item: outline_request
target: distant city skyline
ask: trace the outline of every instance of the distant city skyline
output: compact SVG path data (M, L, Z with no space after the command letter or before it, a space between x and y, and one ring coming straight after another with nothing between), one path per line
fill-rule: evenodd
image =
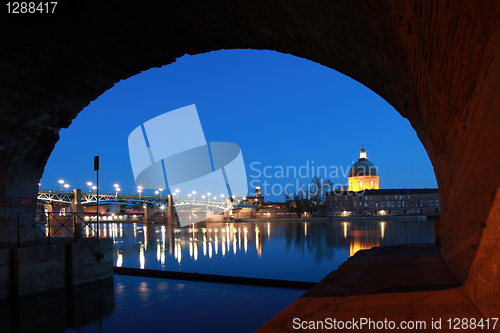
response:
M302 184L307 185L319 169L322 177L338 185L346 185L349 169L358 159L362 143L367 151L367 158L378 167L381 188L428 188L437 187L433 169L426 152L409 123L386 102L370 90L353 80L333 70L307 60L271 51L231 50L182 57L174 63L158 69L152 69L118 83L84 109L69 128L60 130L61 137L49 159L40 183L42 189L60 189L59 179L63 179L71 187L88 191L87 181L95 183L93 156L100 155L100 191L113 193L115 184L119 184L122 193L137 193L128 152L127 139L132 130L146 121L168 111L192 104L196 105L207 142L233 142L241 147L249 184L249 195L253 195L255 187L260 184L264 197L273 201L283 201L282 191L288 183L289 192ZM183 138L171 137L164 144L174 145ZM143 194L154 194L155 189L143 189Z

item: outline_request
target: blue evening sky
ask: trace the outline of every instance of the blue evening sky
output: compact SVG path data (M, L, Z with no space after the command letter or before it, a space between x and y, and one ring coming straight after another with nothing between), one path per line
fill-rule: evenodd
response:
M281 191L287 183L289 190L295 190L297 184L308 184L320 165L328 170L326 178L322 167L322 178L331 180L336 184L347 184L347 174L350 167L359 157L359 151L363 143L369 160L379 167L380 188L437 188L433 167L423 147L410 124L385 101L366 87L344 75L311 61L271 51L239 50L227 50L179 58L175 63L159 68L154 68L118 83L83 110L68 129L61 129L61 137L48 161L41 181L41 189L61 189L58 180L62 179L72 187L88 191L87 181L96 182L93 167L93 156L100 155L100 191L113 192L113 184L118 183L124 193L137 193L128 151L128 137L132 130L150 119L169 111L192 104L196 105L207 142L232 142L240 146L246 166L250 195L259 182L267 199L283 201ZM175 145L183 137L170 137L166 130L164 144ZM301 169L301 173L294 176L291 171ZM154 188L142 193L153 194ZM280 175L281 166L286 172ZM286 179L287 166L290 172ZM267 177L263 174L265 166Z

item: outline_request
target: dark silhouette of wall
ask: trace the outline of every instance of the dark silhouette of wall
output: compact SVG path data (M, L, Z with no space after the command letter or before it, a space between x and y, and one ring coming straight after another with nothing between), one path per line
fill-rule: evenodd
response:
M86 1L73 8L60 2L54 14L0 14L0 129L0 238L6 241L14 237L16 211L31 211L18 205L21 197L35 197L44 166L58 138L59 129L67 127L82 109L117 82L150 68L169 64L182 55L237 48L270 49L308 59L346 74L379 94L410 122L428 153L436 173L442 209L442 256L485 316L492 316L500 311L500 253L498 249L500 234L499 158L500 115L500 1L448 0L417 1L383 0L316 1L258 0L212 2L200 0L187 0L126 3L115 1Z

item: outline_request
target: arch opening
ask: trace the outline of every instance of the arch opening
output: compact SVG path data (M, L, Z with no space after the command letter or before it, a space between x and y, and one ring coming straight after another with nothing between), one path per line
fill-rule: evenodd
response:
M483 231L496 232L499 220L488 218L498 202L496 194L500 183L498 172L500 157L489 152L497 145L500 122L498 118L500 64L498 59L500 3L479 4L466 1L420 3L389 1L378 3L329 3L320 8L305 4L277 3L263 5L257 1L214 6L205 2L168 4L156 3L145 8L125 7L118 12L112 4L100 6L98 14L90 3L74 11L64 7L49 19L39 16L33 19L8 16L1 24L4 31L0 61L3 70L0 108L3 117L1 142L2 160L0 165L1 193L1 237L4 241L13 240L16 212L25 209L18 204L21 197L34 197L44 164L57 141L59 129L67 126L85 106L119 81L146 69L167 64L184 54L195 54L226 48L272 49L314 61L352 77L380 95L412 123L435 168L442 207L443 258L461 282L472 281L465 287L471 296L476 289L491 297L476 303L485 315L499 310L500 287L493 282L499 280L499 255L484 250L498 242L498 237L483 238ZM481 272L489 268L496 272L495 279L485 280ZM473 264L481 269L469 270ZM87 17L95 17L91 24Z

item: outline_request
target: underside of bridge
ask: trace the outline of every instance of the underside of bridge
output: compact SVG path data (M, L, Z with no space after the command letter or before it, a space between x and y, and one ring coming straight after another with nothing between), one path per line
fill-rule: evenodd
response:
M463 284L484 316L498 315L500 308L500 196L499 192L500 178L500 140L500 1L446 0L422 1L378 0L321 1L257 0L212 2L201 0L187 0L126 3L115 1L85 1L72 8L60 2L54 14L7 14L3 8L0 21L0 129L0 237L5 242L14 237L17 212L32 209L19 206L21 197L36 197L38 181L57 140L59 129L68 127L82 109L119 81L151 68L167 65L185 54L195 54L224 49L270 49L311 60L350 76L380 95L411 123L427 152L434 167L439 189L442 208L442 254L451 270Z

